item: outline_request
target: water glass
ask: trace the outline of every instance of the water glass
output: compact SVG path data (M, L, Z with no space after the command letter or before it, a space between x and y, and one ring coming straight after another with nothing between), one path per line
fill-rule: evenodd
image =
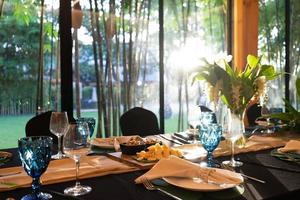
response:
M88 125L90 133L90 139L93 135L94 131L96 123L96 122L95 118L89 117L80 117L76 119L76 122L79 123L86 122Z
M88 186L81 185L78 178L80 163L80 159L81 157L86 155L90 150L90 134L89 130L88 125L86 122L74 123L70 124L69 128L66 134L63 139L63 145L64 153L69 157L75 161L76 167L76 185L65 189L64 192L65 194L73 196L78 196L86 194L90 192L91 192L92 188Z
M213 156L212 154L213 152L217 147L221 139L222 133L222 128L220 125L216 124L207 124L201 126L200 135L200 140L204 148L207 152L207 166L210 167L214 167L215 165L215 163L213 161Z
M21 160L23 168L24 168L28 175L32 177L32 193L27 195L22 198L22 200L45 200L53 198L50 194L40 192L40 177L46 170L51 159L52 139L51 137L41 136L34 137L27 137L18 139L18 144L19 156Z

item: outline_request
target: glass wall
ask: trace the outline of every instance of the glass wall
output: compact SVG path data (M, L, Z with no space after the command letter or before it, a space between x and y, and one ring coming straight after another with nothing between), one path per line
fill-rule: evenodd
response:
M259 0L259 27L258 50L258 55L262 56L262 64L267 63L273 65L276 69L276 71L283 73L278 78L273 81L269 82L267 88L267 93L268 97L273 97L265 99L270 103L270 107L276 107L283 108L284 106L283 100L285 93L285 81L284 76L286 55L285 54L285 1L281 0Z
M300 1L296 0L291 0L290 3L291 3L290 10L290 70L291 74L290 85L290 99L295 108L298 110L300 109L300 100L296 93L295 84L296 77L300 77L300 29L299 31L300 23L300 14L299 16L300 10Z
M165 75L164 79L165 89L165 132L173 132L185 130L188 126L188 113L193 111L193 109L199 109L198 105L210 106L206 94L203 83L197 82L192 85L191 72L201 64L201 59L205 59L209 61L213 61L223 54L226 55L226 14L227 6L226 1L214 0L210 1L196 0L193 1L189 0L180 1L166 0L164 3L164 30L165 46L164 50L165 60Z
M152 111L158 115L159 107L159 45L158 36L159 32L158 5L158 0L146 1L135 0L131 1L111 1L82 1L73 6L72 15L73 53L74 107L76 110L76 117L82 116L85 117L90 116L95 117L98 121L98 137L115 135L119 135L119 121L120 115L129 109L136 106L143 107Z
M27 121L37 113L52 109L56 109L59 105L59 76L57 68L58 64L57 62L59 54L58 43L58 2L47 0L41 6L41 1L27 0L14 0L10 1L0 1L0 138L0 148L16 147L18 138L25 136L25 125Z

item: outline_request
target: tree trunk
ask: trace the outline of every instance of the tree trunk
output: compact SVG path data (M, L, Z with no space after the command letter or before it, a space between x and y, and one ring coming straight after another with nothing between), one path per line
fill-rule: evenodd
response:
M41 0L41 6L40 25L39 42L39 46L38 65L38 69L37 88L36 113L37 114L38 114L43 111L43 80L44 62L43 64L44 58L43 52L44 50L44 22L43 24L44 18L44 0Z
M0 18L2 15L3 10L4 0L0 0Z
M77 118L81 117L81 112L80 114L81 109L80 94L80 78L79 61L79 55L78 38L78 33L77 35L78 29L76 28L74 28L73 38L74 42L75 54L74 62L75 82L75 88L76 94L75 92L76 106L76 112Z
M93 1L89 0L90 8L90 19L92 34L93 40L92 44L93 48L94 61L95 65L96 81L97 102L98 112L98 117L97 132L96 137L102 137L102 124L101 111L100 113L101 107L101 102L100 89L101 85L100 84L100 80L99 80L101 76L99 72L98 60L97 56L97 52L96 41L97 41L96 36L94 25L94 18L93 11L92 2ZM95 12L97 13L96 9Z

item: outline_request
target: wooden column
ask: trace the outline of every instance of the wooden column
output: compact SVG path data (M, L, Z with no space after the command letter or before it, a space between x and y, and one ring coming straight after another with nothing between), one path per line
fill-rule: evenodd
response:
M234 0L234 14L233 18L234 26L234 38L233 43L234 51L233 49L234 66L241 70L245 67L246 63L246 58L248 54L257 55L258 37L258 25L259 15L258 4L258 0Z

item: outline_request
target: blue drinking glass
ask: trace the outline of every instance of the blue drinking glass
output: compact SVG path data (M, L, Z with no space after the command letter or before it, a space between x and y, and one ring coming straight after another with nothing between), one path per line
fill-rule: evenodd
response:
M41 136L36 136L34 137L26 137L18 139L18 144L19 156L21 160L23 168L24 168L28 175L32 177L32 193L24 196L21 200L45 200L53 198L50 194L40 192L40 177L46 170L51 159L52 139L51 137Z
M200 135L200 140L204 148L207 152L207 166L210 167L215 167L215 163L213 161L213 156L212 154L218 145L221 139L222 131L222 129L220 125L216 124L206 124L208 125L203 125L201 126Z
M90 133L90 138L91 138L94 132L95 127L96 123L96 122L95 118L89 117L80 117L76 119L76 122L77 124L85 122L89 125L88 126Z

